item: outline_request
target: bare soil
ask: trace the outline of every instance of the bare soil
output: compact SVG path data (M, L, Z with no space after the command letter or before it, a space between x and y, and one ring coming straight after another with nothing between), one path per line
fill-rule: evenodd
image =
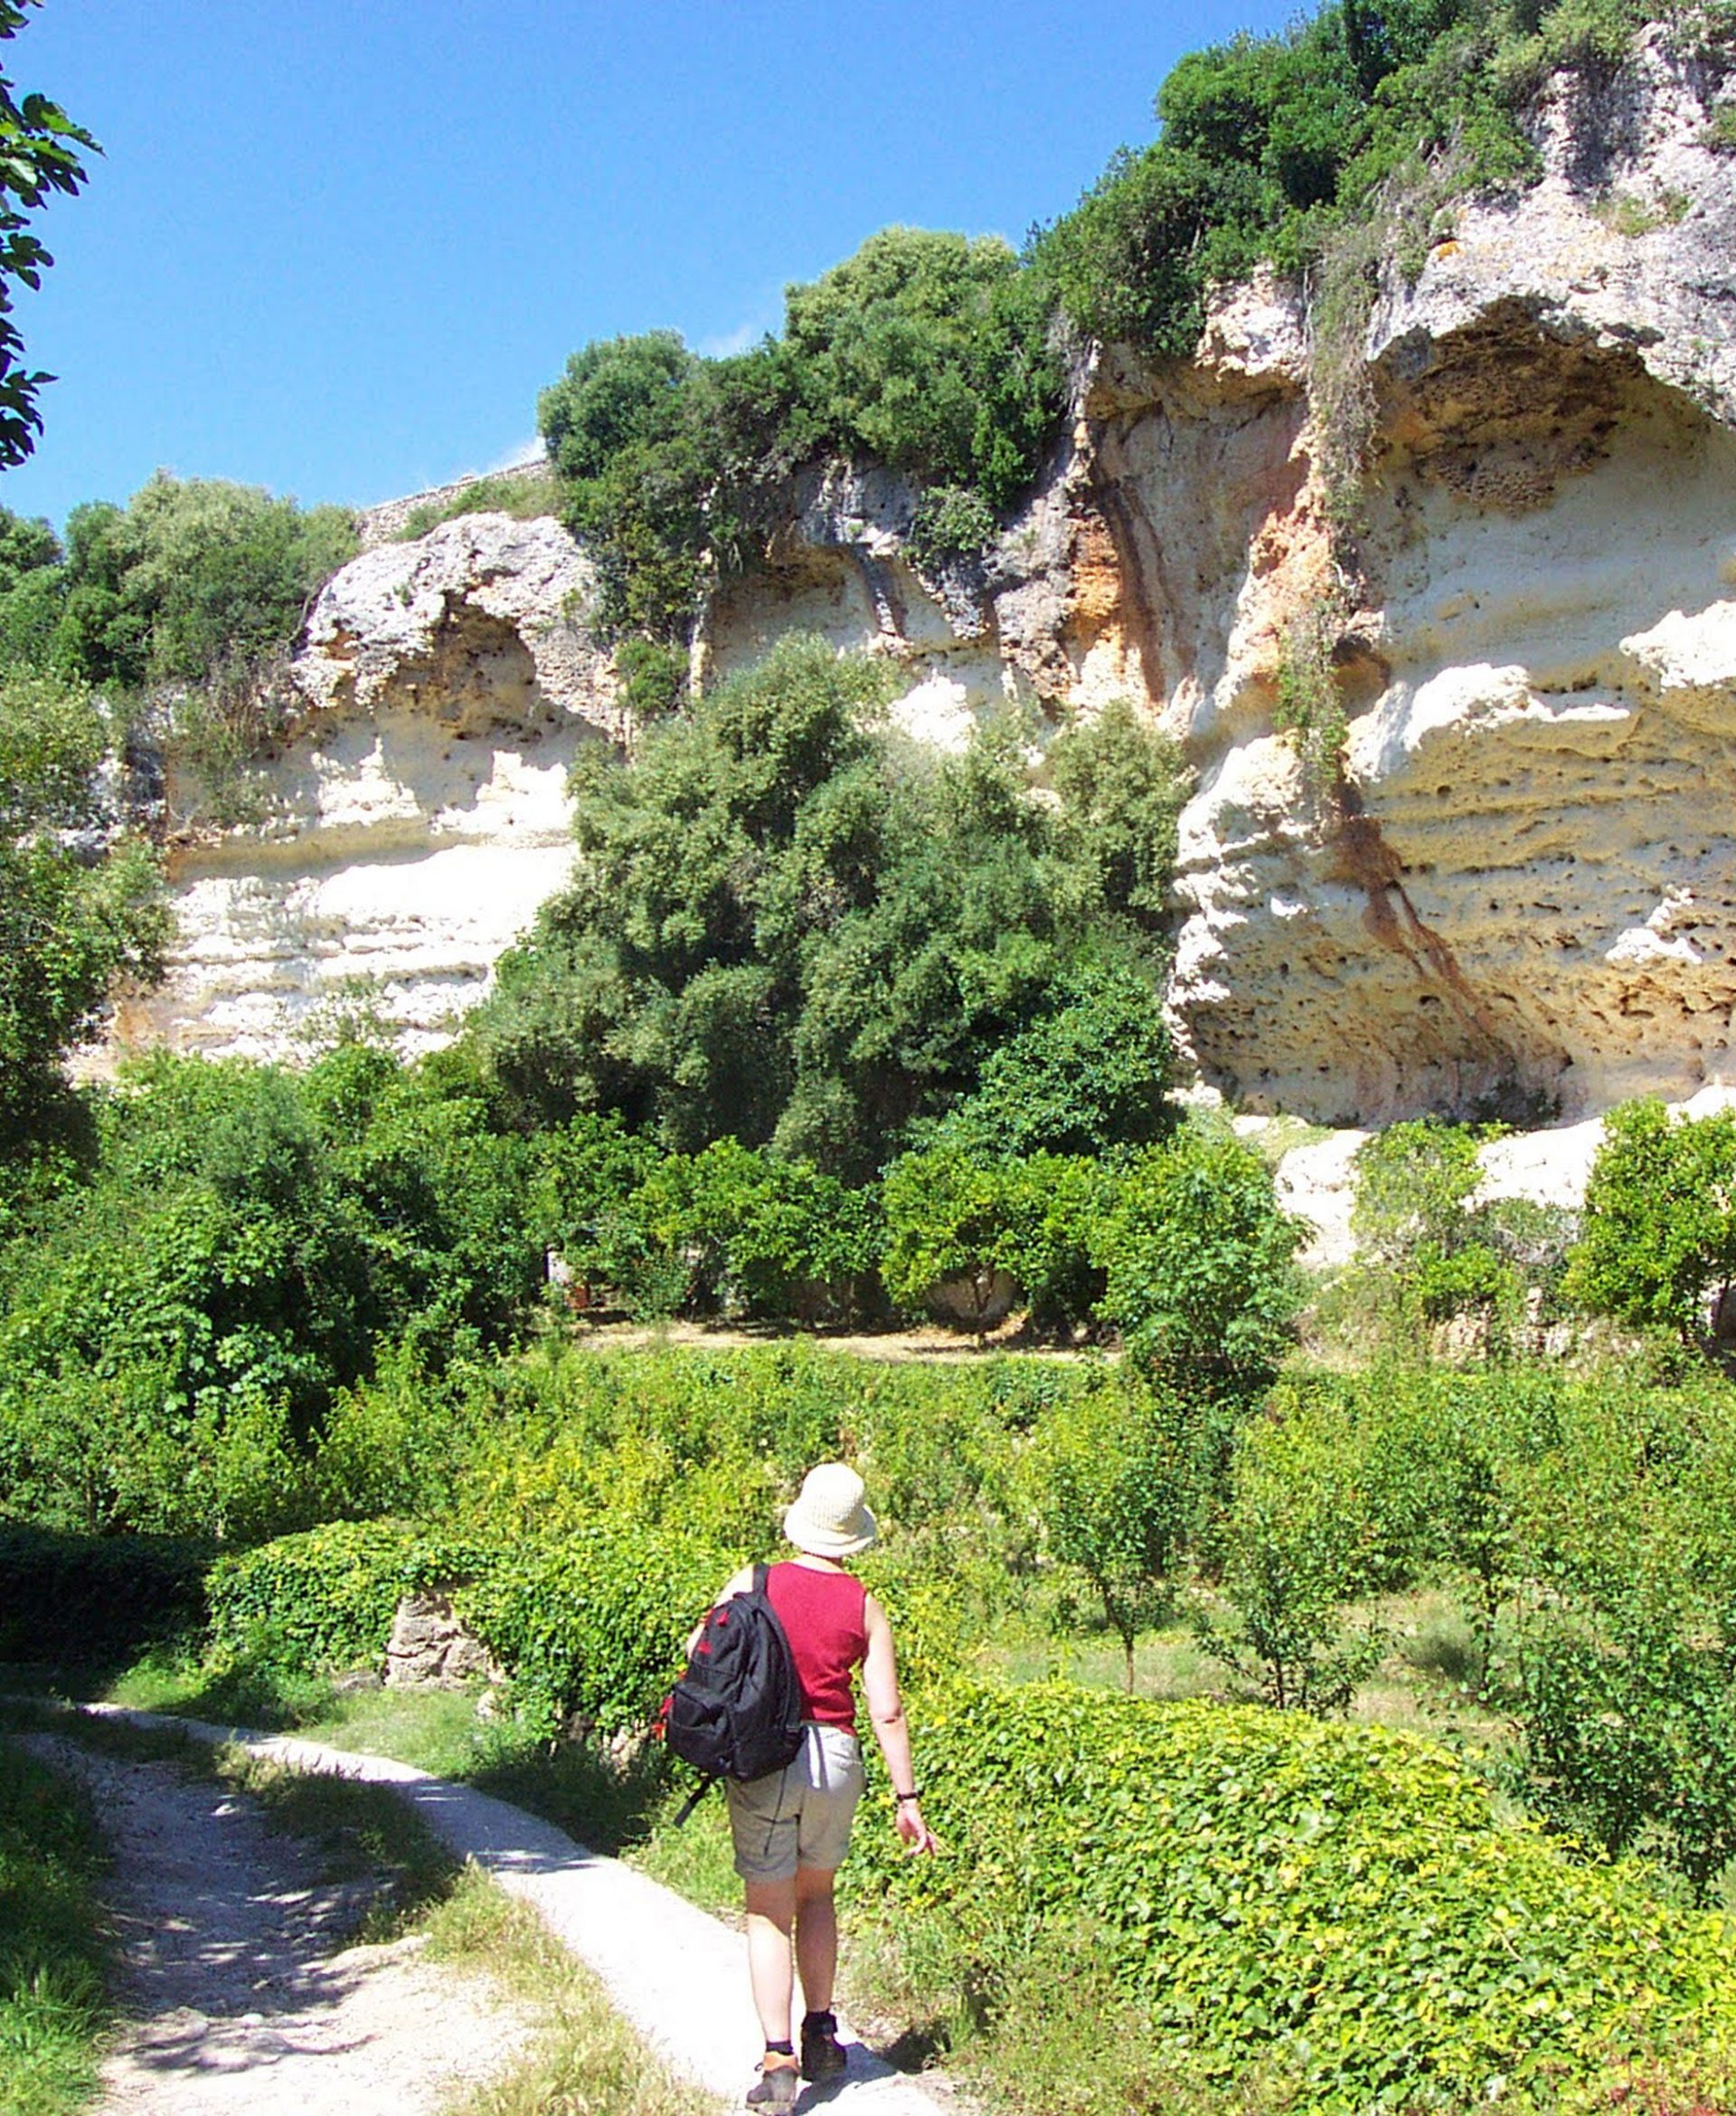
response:
M522 2016L496 2002L485 1981L421 1959L424 1939L415 1933L385 1945L347 1945L373 1893L370 1883L326 1879L312 1847L270 1829L252 1803L215 1784L184 1778L166 1764L119 1761L52 1737L33 1736L33 1748L89 1785L115 1862L104 1896L121 1947L123 2024L105 2065L99 2116L431 2116L456 2088L497 2073L524 2044L529 2030Z

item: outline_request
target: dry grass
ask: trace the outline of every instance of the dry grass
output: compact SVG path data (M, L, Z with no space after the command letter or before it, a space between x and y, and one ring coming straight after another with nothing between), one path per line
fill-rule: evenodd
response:
M512 1900L474 1868L467 1870L451 1894L428 1922L429 1958L487 1974L505 2000L533 2013L536 2022L529 2047L494 2080L465 2088L445 2104L441 2116L713 2116L722 2104L675 2078L646 2047L635 2030L615 2011L599 1980L570 1955L531 1909Z

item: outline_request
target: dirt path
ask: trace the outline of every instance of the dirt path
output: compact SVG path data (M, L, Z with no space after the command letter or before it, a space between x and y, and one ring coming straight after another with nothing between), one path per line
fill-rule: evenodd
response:
M297 1839L271 1831L246 1799L156 1763L119 1762L50 1736L29 1739L38 1755L88 1782L116 1864L105 1895L122 1943L124 2026L105 2068L101 2116L430 2116L457 2084L497 2072L525 2037L524 2023L495 2003L481 1981L422 1961L415 1936L383 1946L344 1947L369 1898L365 1885L322 1881L316 1854Z

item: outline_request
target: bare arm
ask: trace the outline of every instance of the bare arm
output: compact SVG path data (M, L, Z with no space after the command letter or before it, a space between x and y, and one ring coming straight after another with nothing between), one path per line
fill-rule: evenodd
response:
M863 1667L863 1685L872 1726L891 1778L895 1800L894 1823L899 1835L914 1851L931 1852L938 1848L937 1841L923 1818L920 1800L914 1798L915 1785L908 1728L899 1687L892 1629L883 1609L871 1595L863 1601L867 1647Z

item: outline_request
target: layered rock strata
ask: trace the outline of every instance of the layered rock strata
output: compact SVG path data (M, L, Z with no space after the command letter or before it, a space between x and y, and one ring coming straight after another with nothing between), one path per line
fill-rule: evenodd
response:
M801 477L764 565L719 589L694 647L702 682L750 661L793 628L894 659L910 679L899 716L918 739L955 746L985 713L1014 711L1037 750L1062 715L1128 694L1178 736L1195 780L1182 822L1173 1022L1203 1082L1248 1109L1360 1125L1426 1111L1582 1118L1640 1089L1681 1098L1731 1082L1736 980L1736 160L1711 143L1720 81L1656 36L1612 83L1552 90L1537 117L1544 180L1514 199L1457 209L1411 280L1391 269L1339 383L1370 418L1356 537L1331 536L1309 382L1323 373L1297 289L1266 281L1218 303L1195 360L1152 370L1110 348L1080 373L1072 426L1028 505L984 561L932 574L911 558L912 490L884 469L834 468ZM176 848L183 948L171 987L122 1026L212 1050L271 1051L343 979L370 978L417 1044L438 1038L566 869L564 769L580 742L625 739L610 666L585 628L590 573L558 525L473 515L355 561L320 598L295 674L298 704L287 744L261 774L264 822ZM1276 725L1284 673L1311 638L1324 643L1346 732L1342 778Z

